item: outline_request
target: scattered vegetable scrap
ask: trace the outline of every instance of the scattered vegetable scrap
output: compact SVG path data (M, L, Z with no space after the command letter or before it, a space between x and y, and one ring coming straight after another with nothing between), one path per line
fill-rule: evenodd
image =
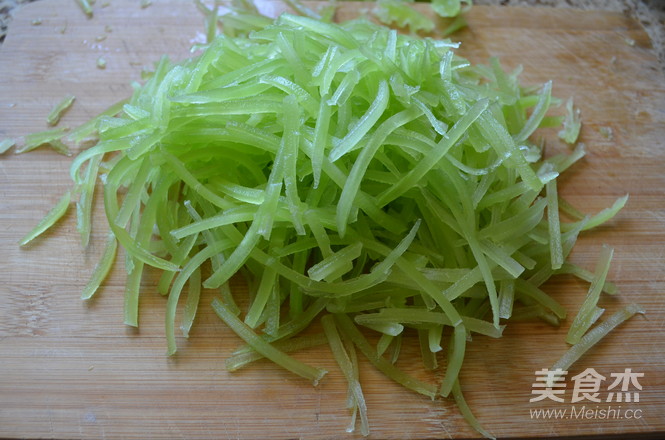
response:
M9 138L1 140L0 143L0 154L3 154L16 144L16 140Z
M68 94L57 104L54 107L47 117L47 121L48 125L53 126L57 125L60 119L65 112L71 107L75 100L75 95Z
M87 0L76 0L76 2L84 13L88 18L92 18L93 16L93 11L90 2Z

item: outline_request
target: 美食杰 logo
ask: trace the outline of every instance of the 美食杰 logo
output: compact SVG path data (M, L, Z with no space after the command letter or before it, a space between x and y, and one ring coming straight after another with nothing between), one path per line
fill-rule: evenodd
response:
M634 408L634 404L641 402L639 392L643 389L638 379L644 377L644 373L633 372L631 368L627 368L622 372L613 372L607 377L599 373L593 368L588 368L570 379L573 388L569 394L565 381L568 371L560 369L543 369L535 371L535 381L532 386L532 396L529 401L533 403L547 400L562 403L585 403L581 406L572 404L570 408L530 409L532 419L634 419L642 418L643 414L641 408ZM610 405L590 405L594 403Z

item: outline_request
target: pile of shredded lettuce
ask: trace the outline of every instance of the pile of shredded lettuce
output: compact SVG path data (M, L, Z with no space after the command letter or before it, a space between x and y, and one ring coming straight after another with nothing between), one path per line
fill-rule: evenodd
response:
M456 55L451 41L405 35L363 19L337 24L286 13L274 21L252 13L235 13L224 17L228 32L211 39L199 55L177 64L164 57L144 85L135 85L135 94L69 134L57 129L34 135L29 148L64 137L76 143L92 136L98 141L75 158L70 171L75 186L20 244L29 242L60 218L74 202L83 246L89 243L94 187L101 183L109 231L107 245L81 297L90 298L104 281L122 246L126 276L124 323L138 326L140 279L148 266L162 271L158 289L166 298L166 336L169 355L176 351L176 310L183 307L180 331L186 336L194 323L202 287L220 292L212 306L221 319L247 343L226 361L230 371L263 357L316 384L327 371L294 359L288 352L327 342L349 385L350 432L358 422L363 435L370 431L356 352L393 380L427 397L453 396L468 422L488 437L464 402L458 378L470 336L500 337L507 321L538 318L557 326L567 315L564 307L539 287L554 274L571 273L592 283L567 338L573 346L556 366L565 369L610 330L641 309L632 304L589 331L603 312L597 305L601 292L616 294L617 286L605 280L613 251L603 249L595 274L566 261L579 234L612 218L627 201L623 196L612 207L588 217L557 194L557 177L585 154L580 143L570 153L543 158L543 143L533 139L538 128L561 125L563 118L547 114L559 102L551 96L552 82L525 88L518 83L519 70L507 73L495 58L486 65L473 65ZM424 368L444 370L442 383L425 383L396 368L402 342L419 344ZM248 307L240 310L228 281L240 273L249 287ZM302 331L319 318L325 334L301 336ZM574 144L580 126L570 123L561 136Z

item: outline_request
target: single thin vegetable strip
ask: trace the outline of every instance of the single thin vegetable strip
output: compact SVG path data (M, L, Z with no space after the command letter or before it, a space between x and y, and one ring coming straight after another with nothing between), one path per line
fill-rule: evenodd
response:
M46 130L41 132L33 133L25 137L25 143L16 149L17 154L25 153L31 151L40 146L45 145L50 145L58 150L61 144L57 144L65 134L68 128L56 128L54 129ZM61 151L66 155L68 155L68 151ZM66 148L63 143L62 146Z
M117 246L117 240L113 234L108 234L108 238L101 257L99 261L93 270L91 278L84 288L81 294L81 299L89 299L94 295L105 279L110 271L116 258Z
M358 348L368 359L374 366L396 382L414 391L434 399L436 395L436 389L433 385L425 383L407 374L393 366L392 364L376 354L364 337L346 315L342 314L335 314L335 321L339 328Z
M563 252L561 240L557 190L556 181L553 180L546 183L547 211L548 215L549 241L551 264L552 269L557 270L563 265Z
M328 341L324 334L317 334L298 337L278 341L273 343L276 348L285 353L296 352L305 349L326 344ZM261 354L251 349L244 350L239 349L224 361L227 371L233 372L245 367L251 363L264 358Z
M625 205L629 197L628 194L619 198L618 198L612 206L603 210L590 218L583 227L582 231L591 229L600 225L608 221L614 217Z
M638 304L629 304L611 316L585 335L562 356L559 360L555 362L551 369L552 370L560 369L566 371L585 353L594 345L597 343L616 327L637 313L644 314L644 310Z
M0 143L0 154L3 154L16 144L16 141L13 139L3 139Z
M56 204L42 219L38 224L19 241L20 247L25 245L43 233L51 227L66 213L70 203L71 197L71 192L67 191L59 200Z
M495 437L483 428L478 421L471 411L463 396L460 385L458 379L454 384L452 388L452 394L455 401L457 405L464 417L471 426L477 431L484 436L489 439L495 439Z
M566 341L571 344L576 344L593 324L598 317L596 310L596 306L607 277L614 252L614 250L604 245L602 248L593 278L587 294L582 304L578 313L574 319L567 335Z
M47 117L47 122L49 126L55 126L59 121L61 117L71 106L74 102L75 96L70 94L66 95L58 104L57 103Z
M349 389L354 401L354 407L358 409L361 421L361 434L365 436L369 435L369 425L367 417L367 409L364 397L359 381L355 374L353 364L349 355L345 349L341 338L337 329L332 315L326 315L321 320L330 348L336 360L346 379L349 383Z
M594 275L593 273L587 270L572 263L564 263L561 269L556 272L559 273L568 273L572 274L581 279L588 282L592 282ZM602 291L610 295L615 295L619 293L619 288L615 283L606 280Z
M189 337L189 333L193 324L196 313L198 308L201 290L201 271L197 268L189 279L189 289L182 320L181 329L184 337Z
M300 362L278 350L271 345L260 338L248 327L243 323L219 300L215 299L212 304L213 309L218 316L240 337L246 342L255 350L272 361L295 374L312 381L315 386L323 377L328 371L319 368L315 368Z
M563 124L563 129L558 134L560 138L569 144L574 144L577 139L581 128L580 115L580 110L573 107L573 99L569 98L566 103L566 110L567 112Z
M378 120L385 110L388 104L389 99L388 84L383 80L378 86L376 97L367 111L349 133L335 145L331 151L330 156L331 163L335 161L355 147L360 140Z
M84 180L80 186L79 199L76 204L77 220L77 228L81 237L81 243L84 248L88 246L91 229L92 206L95 184L102 158L102 154L93 158L89 161Z
M87 0L75 0L76 2L88 18L92 18L93 15L93 11L89 1Z

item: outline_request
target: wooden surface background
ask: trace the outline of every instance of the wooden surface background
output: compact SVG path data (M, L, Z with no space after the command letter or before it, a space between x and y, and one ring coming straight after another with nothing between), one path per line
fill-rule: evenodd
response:
M212 292L204 292L202 308L189 340L179 339L179 355L167 359L163 334L164 299L156 293L154 273L144 278L139 331L122 325L123 264L117 264L108 284L92 302L81 302L78 295L100 253L105 232L99 207L91 247L83 252L70 214L50 233L22 250L15 244L69 187L68 170L71 159L44 149L25 155L4 154L0 164L0 437L55 438L358 438L360 434L346 434L345 384L326 347L306 351L298 356L331 371L317 388L265 362L231 375L224 370L224 359L239 342L209 310ZM508 68L524 65L523 83L537 84L553 78L556 97L574 96L584 121L581 137L588 147L588 156L561 179L561 192L589 212L596 212L627 192L631 194L626 209L611 223L585 235L573 253L573 261L592 270L602 242L616 248L611 274L622 290L620 297L600 299L608 315L629 301L641 303L648 314L628 321L575 365L568 377L592 367L605 376L629 368L644 374L639 403L623 404L623 409L642 409L641 419L581 420L531 420L530 409L570 408L571 385L568 381L567 403L529 403L535 370L551 366L567 348L564 339L570 319L557 330L539 323L509 324L501 341L478 337L470 344L461 380L470 406L487 429L499 437L543 437L622 434L664 435L665 431L665 304L665 79L650 48L649 40L637 24L618 14L564 10L475 7L468 17L469 28L457 36L463 43L460 53L479 63L496 54ZM112 0L107 8L96 2L94 19L87 19L72 0L51 0L29 5L18 11L0 55L0 136L20 136L45 128L45 118L51 107L69 92L78 98L60 125L74 127L131 92L130 82L139 79L140 69L166 52L177 59L187 56L190 45L202 38L203 18L188 1L160 0L143 10L132 0ZM450 400L431 401L402 389L364 363L361 377L368 403L372 439L476 437ZM574 315L589 285L563 275L546 286ZM338 18L354 15L365 5L343 4ZM417 375L419 361L400 365ZM94 66L99 55L108 61L105 71ZM614 136L608 140L599 128L610 127Z

